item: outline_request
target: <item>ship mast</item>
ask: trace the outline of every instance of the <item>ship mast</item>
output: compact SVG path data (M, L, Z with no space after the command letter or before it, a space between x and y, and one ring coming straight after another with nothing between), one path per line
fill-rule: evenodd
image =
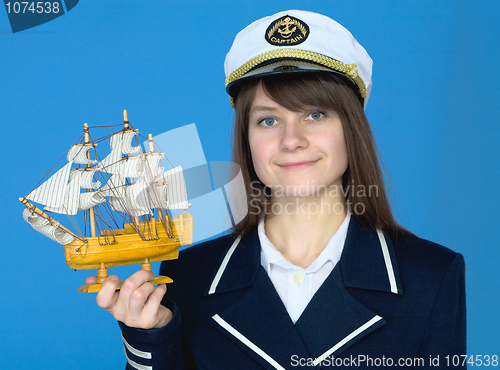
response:
M89 209L90 224L91 232L91 237L96 237L95 216L94 206ZM88 124L84 122L84 140L85 144L83 145L89 145L90 142L89 137L89 133ZM90 151L87 151L86 155L88 160L89 158L90 160ZM86 165L87 169L88 169L92 166L89 164ZM89 192L93 190L88 190Z
M123 112L124 122L124 132L128 132L129 131L129 127L128 114L126 110L124 108ZM139 218L138 216L134 216L133 218L133 222L139 233L140 223ZM131 184L134 184L135 181L132 177L131 180Z
M151 232L153 239L156 234L156 221L153 213L152 217L151 218ZM154 146L152 136L152 134L149 134L148 136L149 150L149 155L153 155L154 150ZM157 181L157 175L156 177L156 183ZM159 213L160 213L159 209L158 212Z
M127 131L129 128L128 114L126 110L123 111L124 121L124 127Z
M89 214L91 233L91 237L96 237L95 214L94 207L89 208ZM108 276L108 272L107 267L105 263L101 263L101 265L98 269L98 283L102 283ZM85 145L89 145L90 141L89 134L88 124L84 122L84 139ZM90 150L86 154L88 159L90 159ZM87 163L87 169L91 167L91 165ZM87 190L90 192L91 190Z
M152 273L152 266L149 258L145 258L144 262L141 265L141 269L149 272ZM129 130L129 127L128 114L126 110L123 111L124 121L124 126L125 130ZM137 228L138 231L140 227L140 225L139 218L140 217L136 216L134 218L134 222ZM152 137L153 136L149 135L151 140L149 140L149 145L151 151L152 145ZM155 226L156 228L155 222L154 215L152 218L152 224L155 231ZM130 180L133 182L133 179Z

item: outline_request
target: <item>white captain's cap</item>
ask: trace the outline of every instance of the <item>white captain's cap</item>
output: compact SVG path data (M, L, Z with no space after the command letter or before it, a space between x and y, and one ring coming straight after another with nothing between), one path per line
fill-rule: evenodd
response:
M365 107L371 91L372 60L364 49L356 40L348 30L338 23L327 17L313 12L294 10L289 10L257 20L238 33L225 60L226 90L230 96L231 105L237 96L241 86L240 82L252 77L284 73L290 73L314 71L325 71L340 74L352 81L353 87L358 94Z

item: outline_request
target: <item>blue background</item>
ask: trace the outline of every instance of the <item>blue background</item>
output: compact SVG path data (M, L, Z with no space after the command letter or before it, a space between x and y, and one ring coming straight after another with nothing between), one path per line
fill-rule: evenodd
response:
M82 131L84 121L93 126L121 123L123 109L128 109L130 121L141 128L141 132L157 134L195 122L207 160L229 160L232 113L224 88L223 60L237 32L254 20L279 11L295 8L320 12L336 20L349 29L374 59L374 88L366 111L391 179L390 194L398 221L418 235L463 253L467 262L468 352L475 355L500 355L499 319L500 289L498 234L498 144L500 137L498 122L500 3L496 1L307 1L287 1L285 5L263 1L242 2L228 1L106 1L81 1L71 12L38 27L12 34L6 12L0 11L0 118L3 140L0 223L3 227L1 244L0 367L22 369L123 369L125 362L118 326L111 315L96 306L94 296L75 292L90 272L70 270L65 264L63 248L32 230L21 218L22 206L16 198L26 195ZM136 267L119 270L121 277L133 272Z

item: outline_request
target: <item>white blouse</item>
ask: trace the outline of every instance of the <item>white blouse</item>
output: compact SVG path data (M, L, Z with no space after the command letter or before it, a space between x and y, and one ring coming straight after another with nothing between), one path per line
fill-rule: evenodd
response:
M261 263L268 274L273 284L285 306L293 322L296 322L306 307L313 296L334 268L340 258L344 245L351 216L351 212L348 212L343 222L337 231L328 242L325 248L313 263L305 269L293 264L284 257L274 246L265 235L264 222L263 218L258 225L258 234L261 246Z

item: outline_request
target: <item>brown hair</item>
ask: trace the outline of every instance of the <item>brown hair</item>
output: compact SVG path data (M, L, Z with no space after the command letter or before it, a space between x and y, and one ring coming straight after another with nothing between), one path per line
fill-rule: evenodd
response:
M234 229L235 233L245 235L257 226L263 212L267 212L269 205L269 192L257 176L253 166L248 137L250 108L259 85L267 95L277 103L285 108L296 112L312 106L337 112L343 125L348 157L348 167L342 178L342 186L346 196L346 204L352 204L352 216L361 224L371 229L379 229L392 235L397 234L414 235L398 225L393 216L385 190L384 181L373 135L362 105L351 81L342 76L329 73L312 73L292 73L267 76L248 80L242 87L235 102L235 117L233 151L233 161L241 167L250 212L246 216ZM368 189L375 189L377 193L374 197ZM256 208L264 211L260 213L250 211ZM364 210L359 213L359 208Z

